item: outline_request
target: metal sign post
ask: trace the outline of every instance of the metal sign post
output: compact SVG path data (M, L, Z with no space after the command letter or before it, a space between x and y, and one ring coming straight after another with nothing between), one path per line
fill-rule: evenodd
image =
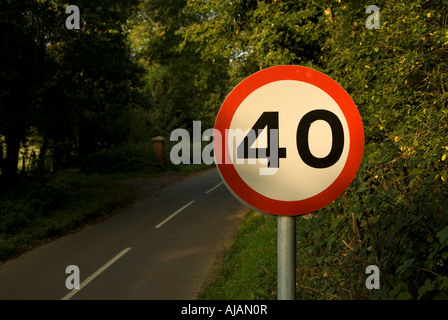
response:
M295 296L296 290L295 286L296 282L296 216L277 216L277 264L278 300L295 300Z

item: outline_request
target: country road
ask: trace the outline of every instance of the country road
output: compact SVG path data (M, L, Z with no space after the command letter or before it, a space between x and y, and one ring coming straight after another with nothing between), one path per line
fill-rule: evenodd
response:
M0 266L0 300L17 299L74 300L78 299L91 300L95 299L146 300L178 300L195 299L198 291L209 276L216 259L231 242L237 226L247 211L227 190L215 169L208 169L165 190L157 197L144 198L106 220L46 244ZM70 265L79 266L81 289L67 290L65 283L68 275L65 268Z

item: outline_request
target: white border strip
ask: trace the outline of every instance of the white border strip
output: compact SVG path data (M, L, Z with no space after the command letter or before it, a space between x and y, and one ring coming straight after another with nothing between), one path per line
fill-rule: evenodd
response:
M182 211L195 202L194 200L185 205L181 208L172 214L164 220L157 225L156 224L155 228L159 228L161 227L167 222L173 218Z
M61 299L62 300L68 300L71 298L82 289L86 286L99 275L130 250L133 249L129 247L123 250L98 270L88 278L80 284L80 289L74 289L68 294Z

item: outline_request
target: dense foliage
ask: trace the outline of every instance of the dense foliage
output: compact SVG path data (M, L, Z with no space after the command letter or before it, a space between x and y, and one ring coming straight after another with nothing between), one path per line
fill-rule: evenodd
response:
M67 166L74 158L122 143L125 139L129 130L128 109L134 100L134 88L138 80L138 68L131 58L123 26L130 15L132 7L137 1L77 1L81 14L80 29L67 29L64 24L69 15L65 12L67 4L58 0L44 1L27 0L23 1L2 1L0 17L0 31L2 35L0 86L0 166L3 177L14 180L17 175L19 159L23 172L30 168L43 167L46 159L50 157L53 168Z
M381 29L366 29L363 18L367 16L356 1L333 7L333 20L329 25L330 34L325 45L326 72L334 77L352 96L360 111L365 127L366 143L364 159L356 180L342 198L320 212L316 221L320 231L317 242L331 252L335 250L345 251L345 257L328 258L321 265L330 268L329 262L341 266L330 274L343 283L358 280L358 286L350 289L346 296L357 297L363 285L359 272L369 264L378 264L382 274L381 289L371 294L375 297L396 299L448 298L448 276L447 272L448 242L448 209L447 158L448 144L447 108L448 36L448 8L445 1L412 1L407 4L397 1L385 1L376 3L381 9Z
M141 89L142 99L147 106L147 119L154 134L169 137L172 130L179 127L191 129L194 120L201 120L205 128L213 127L215 115L227 90L226 83L228 79L228 61L216 54L213 59L209 59L200 54L201 48L195 43L184 37L180 32L197 21L195 17L183 11L186 1L178 0L167 1L163 0L141 1L130 24L131 32L130 39L135 58L145 69L144 84Z

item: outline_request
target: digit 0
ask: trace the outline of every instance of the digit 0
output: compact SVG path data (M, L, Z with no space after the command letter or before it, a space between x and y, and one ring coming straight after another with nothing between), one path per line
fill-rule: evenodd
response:
M302 119L301 119L298 126L296 139L298 152L303 161L308 165L315 168L326 168L335 164L339 159L342 154L344 143L344 132L343 127L338 117L333 113L327 110L319 109L308 112ZM313 121L321 120L325 121L329 124L332 131L332 146L328 155L322 158L315 157L310 151L309 142L309 130Z

